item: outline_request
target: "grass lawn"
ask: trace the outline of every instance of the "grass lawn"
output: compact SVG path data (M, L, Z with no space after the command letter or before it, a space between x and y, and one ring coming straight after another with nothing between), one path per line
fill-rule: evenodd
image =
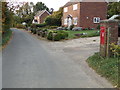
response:
M12 34L12 31L11 30L7 30L7 32L2 35L2 42L0 46L2 45L3 47L6 43L7 45L7 43L10 39Z
M120 79L120 75L119 77L120 74L118 72L118 67L120 63L120 59L116 58L108 58L110 59L100 57L99 53L96 53L96 54L88 58L87 63L88 61L89 66L93 68L97 73L106 78L115 86L120 88L120 82L118 82Z
M69 36L68 34L68 39L71 39L76 38L78 37L74 35L77 34L87 33L88 34L80 37L88 37L99 36L99 32L98 31L100 30L84 30L78 31L74 31L68 30L70 31L65 31L68 32Z

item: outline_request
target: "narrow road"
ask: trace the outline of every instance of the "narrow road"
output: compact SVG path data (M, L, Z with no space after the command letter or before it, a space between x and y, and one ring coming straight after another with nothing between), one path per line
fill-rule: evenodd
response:
M88 74L86 74L84 70L69 57L61 53L53 53L49 52L48 47L45 46L42 40L39 40L33 36L26 32L21 30L13 29L14 32L13 37L13 38L7 47L3 50L2 55L2 87L5 88L110 88L113 86L112 85L103 81L102 83L101 83L95 79L91 78L95 76L91 76Z

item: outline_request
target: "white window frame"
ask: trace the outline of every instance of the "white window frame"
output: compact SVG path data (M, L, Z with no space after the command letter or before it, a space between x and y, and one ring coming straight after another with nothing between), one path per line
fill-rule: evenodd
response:
M76 25L78 24L78 17L74 17L73 20L73 24Z
M94 17L93 19L93 23L100 23L100 17Z
M73 6L73 10L77 10L78 8L78 4L74 4Z
M68 21L68 19L66 17L64 20L64 25L67 25Z
M65 7L64 10L64 12L68 12L68 7Z

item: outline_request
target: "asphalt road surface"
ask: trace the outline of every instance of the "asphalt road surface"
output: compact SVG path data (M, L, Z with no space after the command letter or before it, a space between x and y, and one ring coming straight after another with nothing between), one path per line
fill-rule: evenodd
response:
M113 86L109 83L104 82L100 82L93 78L95 76L90 76L91 74L90 75L85 73L84 70L69 57L61 53L51 53L43 42L43 41L38 39L26 32L21 30L13 29L14 32L13 37L8 46L3 50L2 55L2 87L5 88L110 88Z

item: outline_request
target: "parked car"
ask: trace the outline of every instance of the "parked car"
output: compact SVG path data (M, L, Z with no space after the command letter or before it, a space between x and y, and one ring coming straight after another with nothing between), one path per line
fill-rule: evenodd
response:
M82 27L75 27L71 30L75 31L79 31L82 30Z
M57 30L63 30L63 27L58 27Z

